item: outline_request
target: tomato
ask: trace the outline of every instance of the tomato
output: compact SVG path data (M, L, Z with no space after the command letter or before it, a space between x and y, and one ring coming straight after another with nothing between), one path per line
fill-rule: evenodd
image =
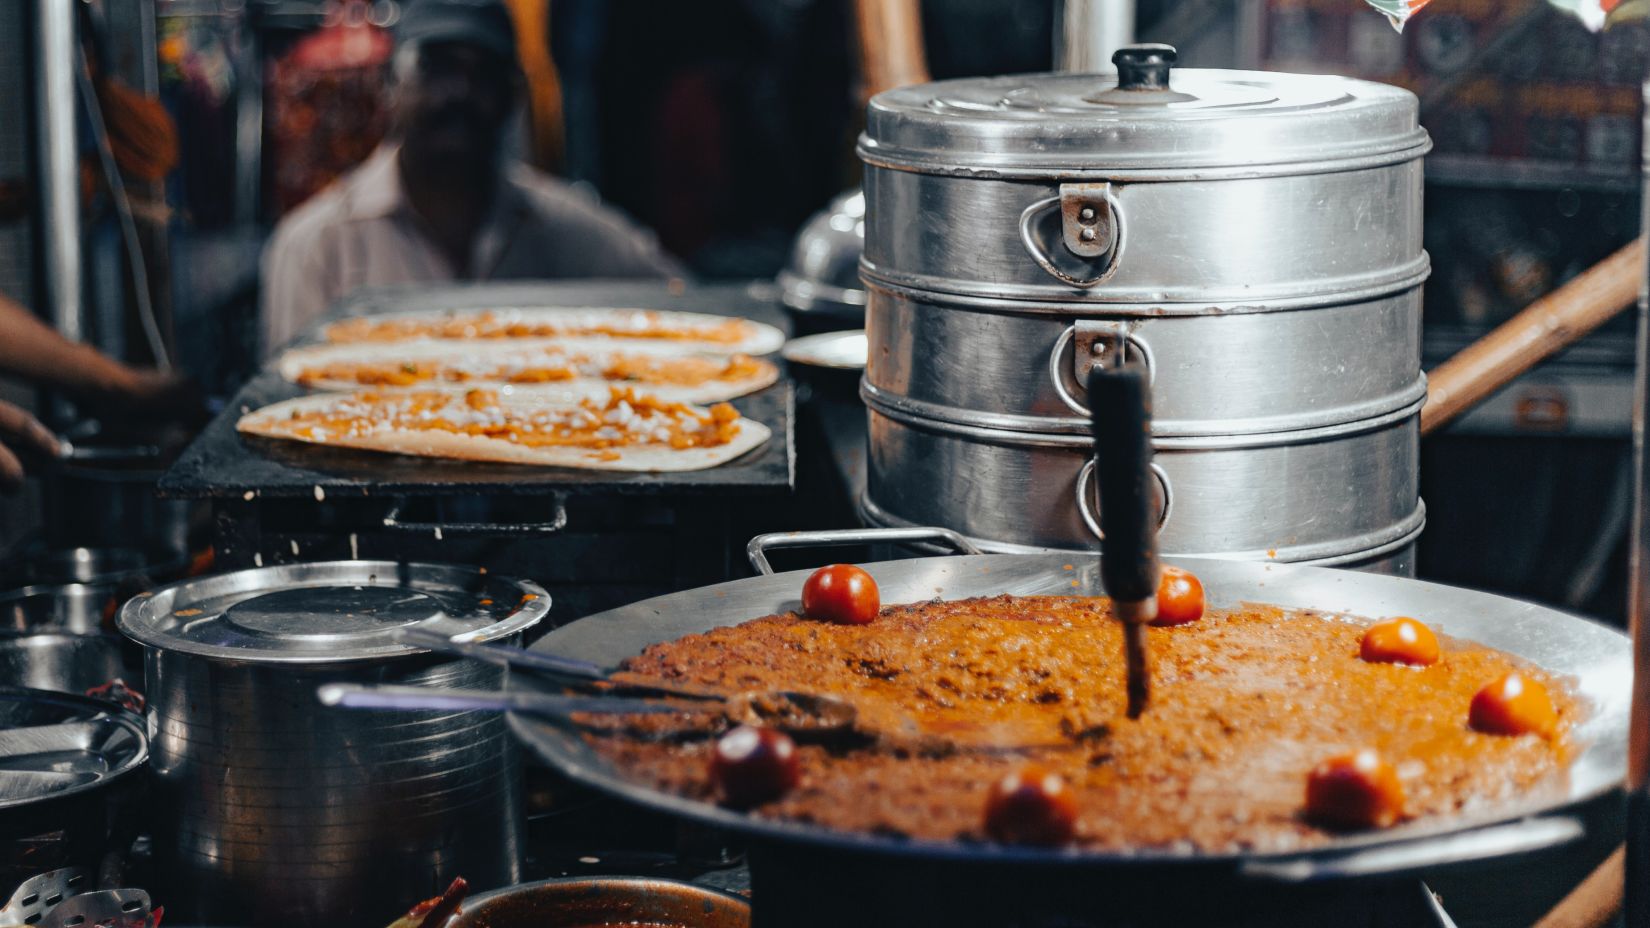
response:
M1076 799L1059 776L1036 765L1029 765L1016 772L1009 774L993 786L986 804L984 827L990 837L999 843L1047 846L1058 846L1069 842L1074 835L1077 812Z
M1202 582L1190 572L1173 566L1164 566L1162 570L1157 596L1157 618L1151 623L1156 626L1173 626L1191 623L1202 617L1206 605Z
M1513 671L1505 674L1480 689L1471 700L1468 722L1472 728L1484 733L1502 735L1519 735L1531 733L1550 738L1557 728L1557 715L1547 690L1538 680Z
M1306 816L1324 827L1339 829L1386 828L1402 817L1405 802L1402 788L1395 770L1372 749L1366 748L1325 760L1312 770L1308 778L1306 794Z
M880 611L879 591L873 578L859 567L845 564L836 564L817 569L805 582L802 594L803 612L810 618L844 624L860 625L870 623Z
M1441 648L1436 636L1426 625L1410 617L1398 617L1377 624L1366 630L1361 641L1360 657L1366 662L1391 663L1425 666L1438 662Z
M794 742L787 735L772 729L745 725L731 730L715 743L710 764L710 779L725 804L738 808L750 808L782 797L800 783L801 769Z

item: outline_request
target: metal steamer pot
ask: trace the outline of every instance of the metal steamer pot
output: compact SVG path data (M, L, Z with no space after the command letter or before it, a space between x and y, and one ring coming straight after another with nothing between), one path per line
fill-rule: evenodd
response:
M1577 750L1564 789L1481 808L1454 818L1422 820L1378 832L1346 834L1315 850L1284 854L1208 854L1143 848L1129 854L920 841L766 819L659 792L628 779L588 748L575 732L522 715L510 716L510 727L543 759L576 781L653 809L740 833L750 840L755 926L956 924L969 925L1335 924L1334 906L1351 895L1362 905L1411 892L1416 874L1472 866L1566 844L1596 827L1620 827L1615 801L1625 770L1632 662L1628 639L1618 631L1550 609L1487 594L1400 578L1288 564L1169 558L1199 575L1214 606L1253 601L1365 616L1416 615L1447 635L1500 648L1571 680L1591 712L1575 732ZM727 582L640 602L558 627L534 645L535 651L616 666L651 645L795 608L807 570ZM997 595L1101 595L1097 559L1055 553L934 557L866 564L887 603ZM753 540L753 562L766 569L765 546L911 541L919 535L966 550L970 545L953 532L928 530L891 534L877 531L792 533ZM511 687L545 686L519 675Z
M1430 146L1411 93L1339 77L1170 68L1175 54L1167 46L1133 46L1117 53L1118 75L1056 74L948 81L890 91L873 98L860 144L867 208L862 276L867 288L868 364L861 391L871 411L870 474L863 508L874 523L948 525L998 550L1093 547L1093 513L1079 499L1089 412L1082 386L1091 367L1130 359L1152 371L1155 434L1170 502L1161 537L1168 552L1303 561L1382 560L1377 551L1418 532L1424 516L1416 491L1417 411L1426 391L1420 364L1421 286L1429 270L1422 242L1421 159ZM1220 496L1218 516L1193 502Z
M396 630L415 625L478 641L512 641L547 614L549 597L534 583L494 577L468 567L343 560L238 571L169 586L129 601L119 617L120 630L143 645L153 757L157 870L171 885L156 888L170 910L198 923L286 926L388 923L412 901L437 894L460 873L479 888L519 881L522 834L519 755L499 716L472 712L357 713L323 708L314 695L321 682L340 681L492 689L502 684L501 671L483 664L439 659L395 641Z

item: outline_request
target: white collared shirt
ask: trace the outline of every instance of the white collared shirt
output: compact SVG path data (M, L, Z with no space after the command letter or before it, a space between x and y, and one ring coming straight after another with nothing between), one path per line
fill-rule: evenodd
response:
M425 232L402 187L394 146L385 144L364 163L281 220L264 251L262 265L261 347L265 357L306 330L329 306L359 288L422 282L448 282L457 279L450 262ZM517 162L507 167L494 202L473 244L467 280L586 278L659 278L683 275L680 265L660 250L653 235L588 194Z

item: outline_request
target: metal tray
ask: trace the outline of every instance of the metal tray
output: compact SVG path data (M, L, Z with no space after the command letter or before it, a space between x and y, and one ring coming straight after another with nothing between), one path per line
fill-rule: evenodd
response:
M266 370L243 387L159 481L161 495L179 498L243 498L248 492L267 497L421 497L486 495L513 496L561 494L724 494L789 493L795 481L794 391L788 380L733 403L743 415L767 425L774 434L766 444L732 462L702 471L662 474L617 472L433 459L308 445L243 436L234 427L243 412L309 392ZM431 287L366 291L350 299L324 321L379 312L498 306L613 306L737 315L784 328L786 320L774 305L740 284L671 290L666 284L529 284Z
M662 812L730 829L756 839L904 857L1081 866L1230 866L1240 877L1290 882L1384 876L1538 850L1574 840L1584 834L1583 824L1568 812L1620 786L1625 773L1632 662L1629 639L1618 631L1558 611L1493 595L1407 579L1301 566L1182 558L1166 559L1199 574L1214 606L1250 601L1374 617L1414 614L1451 637L1475 641L1528 659L1553 673L1569 677L1591 713L1573 734L1579 752L1570 769L1567 793L1501 805L1472 816L1422 820L1374 834L1344 836L1312 851L1273 855L1199 854L1147 849L1127 854L918 841L767 820L653 790L621 776L574 734L526 716L511 716L511 727L541 757L574 780ZM577 621L545 635L533 649L613 666L651 645L797 607L806 570L717 584L644 601ZM1098 558L1068 553L932 557L862 565L877 579L884 604L1002 594L1102 595ZM866 539L870 532L833 533L837 543ZM514 675L511 686L536 686L523 675ZM798 532L784 538L791 544L814 539ZM904 532L934 540L933 529ZM766 565L753 541L753 561Z

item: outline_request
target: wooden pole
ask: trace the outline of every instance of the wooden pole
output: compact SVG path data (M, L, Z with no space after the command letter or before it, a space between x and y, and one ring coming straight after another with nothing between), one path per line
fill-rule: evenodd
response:
M1430 372L1427 402L1421 413L1421 431L1424 435L1442 427L1535 366L1591 332L1635 302L1645 276L1646 242L1641 237L1534 303Z
M862 57L865 98L886 90L930 81L923 42L919 0L854 0Z

